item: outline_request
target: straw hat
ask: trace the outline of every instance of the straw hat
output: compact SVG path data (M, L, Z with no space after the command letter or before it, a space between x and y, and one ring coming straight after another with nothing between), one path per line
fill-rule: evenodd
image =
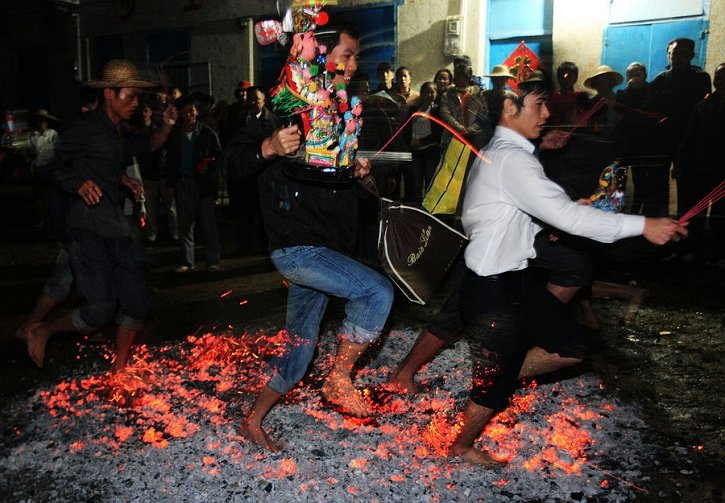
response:
M485 74L484 77L502 77L513 78L507 65L495 65L492 70L491 74Z
M115 59L107 62L103 69L101 80L90 80L86 85L93 88L148 88L155 87L157 84L153 82L142 80L135 65L127 60Z
M47 110L43 109L39 109L33 116L38 117L46 119L50 121L59 122L58 118L49 114Z
M592 80L601 75L609 74L613 76L615 81L615 86L622 84L624 80L623 76L619 73L613 70L610 66L606 65L599 65L595 70L595 72L584 81L584 86L593 89L592 85Z

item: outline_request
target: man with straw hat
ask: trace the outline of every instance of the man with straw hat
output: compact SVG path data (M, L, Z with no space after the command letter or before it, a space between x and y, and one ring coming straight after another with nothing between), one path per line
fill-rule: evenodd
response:
M52 334L69 332L92 333L113 320L117 323L116 356L111 367L115 374L123 369L127 363L134 338L141 328L149 310L142 249L130 239L131 231L122 209L125 195L130 191L138 200L144 195L141 181L126 176L125 168L131 156L146 151L158 149L166 140L178 114L172 105L163 113L163 125L150 136L133 132L127 125L139 104L142 90L154 87L155 83L143 80L133 64L124 60L111 60L104 67L101 79L88 82L87 86L101 90L101 103L98 108L81 116L61 135L53 159L43 173L61 190L71 195L67 219L70 242L69 254L78 290L87 304L56 320L34 323L24 332L29 354L38 367L42 367L47 340Z
M508 80L512 78L509 67L503 64L499 65L495 65L490 73L483 76L491 79L492 88L484 92L484 97L487 104L489 115L489 121L493 130L497 125L500 117L501 105Z

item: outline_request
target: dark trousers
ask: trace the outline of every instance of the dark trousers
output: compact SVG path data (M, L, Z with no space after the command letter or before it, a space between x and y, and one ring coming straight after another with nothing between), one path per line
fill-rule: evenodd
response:
M73 314L73 321L80 333L90 333L106 325L112 320L121 325L133 330L140 329L149 312L150 304L147 292L144 255L141 247L127 238L104 238L89 230L76 228L70 231L71 242L69 252L71 266L78 290L86 304Z

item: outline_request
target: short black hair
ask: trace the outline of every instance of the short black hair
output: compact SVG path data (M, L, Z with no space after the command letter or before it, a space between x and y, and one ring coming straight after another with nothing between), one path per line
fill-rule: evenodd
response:
M190 104L191 104L199 108L199 103L194 95L184 94L176 100L174 104L177 109L180 109Z
M91 107L96 106L99 102L101 93L97 89L89 87L83 87L80 92L79 101L80 107Z
M447 73L451 82L453 81L453 76L452 72L448 69L447 68L443 68L439 70L436 73L434 77L434 81L437 80L438 76L442 73Z
M680 46L684 46L689 49L690 53L694 53L695 47L695 41L688 38L680 37L671 40L667 46L668 48L677 43Z
M318 43L326 46L328 50L328 55L339 43L340 37L343 33L355 40L360 40L361 35L358 29L343 16L335 16L334 21L331 16L331 23L318 30L315 34L315 37Z
M472 62L471 58L467 55L461 55L456 57L455 57L453 61L453 65L454 67L458 65L459 64L463 63L469 66L472 66Z
M390 71L394 71L392 65L388 62L382 62L378 64L376 71L378 74L383 73Z
M559 80L567 73L574 73L578 76L579 71L577 66L574 62L566 61L561 63L558 67L556 71L556 75Z

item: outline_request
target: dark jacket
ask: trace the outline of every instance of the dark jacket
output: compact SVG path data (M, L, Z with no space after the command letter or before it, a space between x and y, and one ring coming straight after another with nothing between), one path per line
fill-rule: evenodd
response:
M212 129L197 122L194 133L194 143L192 151L192 165L195 170L195 180L200 197L206 197L217 195L217 162L221 149L217 135ZM167 184L173 187L179 177L184 176L179 172L181 149L181 144L183 132L181 127L177 127L170 135L166 144L167 156ZM199 173L196 169L203 163L208 161L206 173Z
M358 234L359 216L359 200L370 195L355 181L338 184L323 184L301 180L287 175L286 171L288 160L284 158L264 160L261 153L261 145L266 136L260 128L246 127L239 131L224 151L227 167L233 163L245 166L246 175L257 178L260 196L261 213L265 229L268 235L271 250L296 246L323 246L347 255L354 253Z
M675 156L681 140L688 125L690 117L696 106L711 90L711 80L708 74L695 67L679 71L666 70L657 75L650 84L650 102L647 108L663 115L664 119L658 122L657 138L662 152Z
M349 256L355 252L359 223L359 199L368 195L356 181L351 181L344 184L320 184L295 179L285 174L285 166L288 160L280 159L267 167L258 177L261 211L265 229L269 237L270 249L274 249L295 246L323 246Z
M228 184L240 183L245 181L254 180L264 167L257 157L257 149L261 147L262 141L271 135L275 130L281 126L281 122L276 115L265 108L260 118L253 116L248 116L244 119L243 124L236 132L234 136L230 139L220 157L220 168L226 172Z
M71 124L60 136L53 160L43 170L42 176L54 182L57 187L71 195L69 204L67 225L69 229L80 228L89 230L102 237L117 238L130 236L130 229L123 213L123 201L129 190L120 182L130 157L151 150L150 137L145 134L139 134L124 130L119 133L104 111L103 106L99 106L96 110L85 114ZM78 189L88 179L95 181L103 193L100 203L94 206L87 206L78 194Z

